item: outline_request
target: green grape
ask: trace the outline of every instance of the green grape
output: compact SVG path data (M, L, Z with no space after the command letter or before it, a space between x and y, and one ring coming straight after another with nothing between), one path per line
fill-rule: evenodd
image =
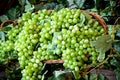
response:
M84 22L81 26L81 20L82 20L80 16L82 12L78 9L72 9L64 8L58 11L53 11L51 12L47 10L39 10L38 13L34 13L30 12L24 13L21 18L18 19L18 23L16 26L10 25L8 26L13 26L9 32L8 30L7 36L6 36L8 40L4 42L3 41L1 42L0 40L0 60L5 57L5 52L13 51L17 53L14 54L17 54L19 63L22 70L22 72L21 70L22 76L21 80L41 80L42 76L40 73L42 69L43 65L43 63L39 61L43 60L47 60L52 59L50 60L57 59L55 60L62 59L64 60L63 66L68 69L70 69L78 73L81 69L85 67L89 64L94 64L94 66L97 62L97 58L99 54L96 50L95 48L90 45L90 42L95 40L100 36L104 34L104 30L102 26L94 19L92 19L92 16L90 20L89 20L85 18L85 24ZM58 35L53 35L57 33L61 33Z

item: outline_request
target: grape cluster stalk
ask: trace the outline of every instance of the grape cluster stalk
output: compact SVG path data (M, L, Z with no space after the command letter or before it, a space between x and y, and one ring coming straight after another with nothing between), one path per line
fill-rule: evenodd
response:
M4 54L7 52L12 51L16 54L18 55L18 60L21 68L22 78L21 80L41 80L42 77L41 72L43 65L44 64L40 61L43 60L60 60L60 59L64 60L63 66L67 69L69 69L78 72L84 67L88 65L89 64L96 64L97 62L97 57L99 54L95 48L90 45L90 41L95 41L99 36L104 35L104 31L103 27L99 24L99 22L94 19L91 15L85 13L78 9L72 9L64 8L58 11L40 10L36 13L28 12L23 14L21 18L19 18L16 26L13 26L11 30L7 32L7 38L9 38L5 41L0 41L0 52L1 56L0 58L3 57L4 59Z

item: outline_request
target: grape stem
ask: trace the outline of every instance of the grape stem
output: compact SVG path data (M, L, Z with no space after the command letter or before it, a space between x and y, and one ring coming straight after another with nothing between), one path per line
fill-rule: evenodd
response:
M95 67L89 71L83 74L84 75L86 75L90 73L96 69L97 68L98 68L106 62L107 62L110 57L111 56L107 56L107 58L100 63ZM113 49L111 47L110 52L111 55L113 53Z

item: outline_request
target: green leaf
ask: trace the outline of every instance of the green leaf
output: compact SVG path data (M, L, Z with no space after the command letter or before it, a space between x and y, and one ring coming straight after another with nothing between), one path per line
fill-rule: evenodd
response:
M36 4L37 2L37 0L30 0L28 1L32 4Z
M105 15L110 16L112 15L111 6L106 7L104 10L103 9L100 13L101 16L107 16Z
M91 73L90 76L90 80L98 80L97 77L98 76L94 73Z
M25 0L18 0L20 5L21 5L25 4Z
M5 33L1 31L0 32L0 40L6 41L5 40Z
M98 56L97 60L100 62L104 60L105 58L105 53L101 52Z
M120 78L120 68L115 69L114 71L116 75L116 80L119 80Z
M114 40L113 47L116 51L120 53L120 40L116 42Z
M26 12L33 11L34 9L34 5L31 5L29 1L27 0L26 0L25 11Z
M111 0L110 1L110 6L113 6L111 7L116 6L116 2Z
M65 79L70 80L74 80L74 77L71 71L54 71L53 76L54 76L53 79L50 80L67 80Z
M8 18L6 15L2 15L1 17L0 15L0 21L2 22L9 19Z
M113 59L110 60L110 64L117 67L120 67L119 63L114 56Z
M90 80L107 80L105 76L103 74L99 73L91 73L90 76Z
M15 20L17 16L16 17L16 12L17 12L16 8L13 8L9 9L7 14L10 20Z
M56 42L58 38L59 35L61 35L61 32L54 32L53 36L52 43L48 45L47 49L49 52L53 52L55 54L57 50L56 46L57 46Z
M75 2L79 8L82 8L86 0L75 0Z
M113 42L110 35L105 35L98 37L99 38L95 41L91 42L91 45L95 47L98 51L99 52L100 52L99 56L98 57L98 61L102 62L101 61L105 58L105 52L109 50L112 46L112 42Z
M98 14L98 10L95 8L91 8L93 9L88 9L88 11L94 12Z
M43 4L39 4L35 5L35 11L37 11L43 9L54 9L56 7L56 3L54 2L48 2L50 3Z
M94 0L95 5L97 2L97 0Z
M81 76L80 75L78 71L72 71L74 76L76 80L79 80Z
M106 21L109 21L109 18L106 16L101 17Z
M119 37L120 37L120 28L119 28L116 33L116 36Z
M76 8L77 6L74 2L74 0L67 0L69 5L69 8Z
M47 69L43 75L42 74L42 79L40 80L45 80L46 77L45 76L48 72L48 71Z
M74 4L74 0L67 0L69 4L69 6Z
M10 30L13 26L13 24L9 24L9 25L3 27L2 30L2 31L6 32Z
M59 10L65 7L64 6L63 4L58 4L57 6L56 4L55 10Z
M93 17L92 16L85 12L82 12L85 16L87 20L89 20Z
M49 44L47 47L47 51L50 52L54 53L55 55L55 51L56 45L52 44Z
M80 25L81 27L84 23L85 21L85 16L82 12L80 15L80 19L81 21Z

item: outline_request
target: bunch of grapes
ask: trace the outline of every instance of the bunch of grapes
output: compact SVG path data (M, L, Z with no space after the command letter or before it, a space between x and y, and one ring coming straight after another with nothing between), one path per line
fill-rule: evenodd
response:
M1 56L0 61L1 62L5 63L3 62L5 61L9 58L17 57L17 53L14 49L14 44L17 38L18 33L19 35L20 27L19 29L17 25L15 26L12 24L8 24L10 25L4 26L7 27L11 28L4 37L6 39L4 40L0 40L0 54L1 55L0 58ZM5 31L5 33L6 33L6 32Z
M43 64L40 60L52 60L56 59L56 60L60 59L65 60L63 64L65 68L78 72L85 66L89 64L96 64L97 60L97 57L99 54L95 48L90 45L90 42L95 40L100 36L104 34L104 30L100 24L88 14L79 10L80 9L71 9L65 8L58 11L41 10L36 13L32 13L30 12L24 13L22 17L18 20L18 24L11 29L8 33L7 38L8 36L8 41L5 42L0 45L1 53L7 52L11 50L12 50L18 53L18 59L20 66L22 70L22 80L41 80L42 76L41 77L41 72ZM5 49L2 47L6 46ZM6 44L9 43L9 45Z
M3 60L5 56L3 49L1 43L2 45L2 40L0 40L0 62L1 62L5 61Z

